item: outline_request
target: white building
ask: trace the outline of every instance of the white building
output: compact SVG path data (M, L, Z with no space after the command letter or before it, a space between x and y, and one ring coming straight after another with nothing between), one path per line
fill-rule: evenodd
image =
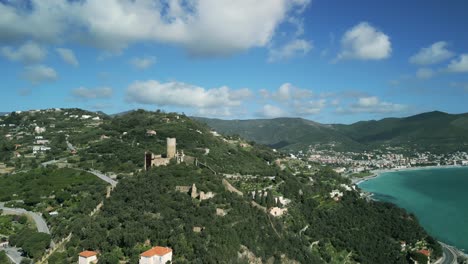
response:
M49 147L43 146L33 146L33 154L37 154L39 152L43 152L48 151L52 148Z
M43 127L36 126L35 129L35 133L39 134L44 132L47 130Z
M144 252L140 255L140 259L139 264L162 264L171 263L172 261L172 249L167 247L163 247L157 246L149 250Z
M338 190L334 190L330 193L330 197L336 201L338 201L342 198L340 197L343 197L343 192L341 192Z
M80 253L79 252L79 257L78 264L84 264L97 263L98 261L97 256L97 252L91 251L84 251Z
M281 216L287 212L287 208L272 207L269 211L269 213L273 216L277 217Z

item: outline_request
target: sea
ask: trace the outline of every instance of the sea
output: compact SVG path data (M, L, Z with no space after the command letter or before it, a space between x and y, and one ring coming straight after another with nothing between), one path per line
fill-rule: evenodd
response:
M395 171L382 173L377 177L358 184L360 188L373 194L372 199L390 202L415 214L421 224L426 230L430 234L436 239L445 243L456 247L466 253L468 252L468 167L456 167L452 168L434 168L417 170Z

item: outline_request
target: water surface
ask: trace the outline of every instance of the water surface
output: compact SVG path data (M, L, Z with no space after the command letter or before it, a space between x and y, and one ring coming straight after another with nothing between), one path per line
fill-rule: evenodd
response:
M366 191L374 193L374 199L391 202L415 214L418 218L421 224L432 236L441 241L466 251L468 248L468 167L460 168L440 168L416 170L391 172L383 173L378 177L359 184L360 188Z

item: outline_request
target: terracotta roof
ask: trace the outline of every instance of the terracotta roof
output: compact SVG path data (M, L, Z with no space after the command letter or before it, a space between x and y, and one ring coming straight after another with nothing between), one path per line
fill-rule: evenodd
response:
M167 247L163 247L157 246L149 250L142 253L140 256L146 257L150 257L155 256L153 255L163 256L173 251L172 250L172 249Z
M84 251L80 253L79 252L79 256L87 258L97 255L97 252L93 251Z
M428 250L422 249L424 250L419 250L418 252L426 256L430 256L430 251Z

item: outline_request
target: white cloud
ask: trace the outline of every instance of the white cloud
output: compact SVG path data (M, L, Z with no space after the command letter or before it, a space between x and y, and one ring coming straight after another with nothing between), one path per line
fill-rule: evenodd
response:
M448 59L454 56L454 53L450 51L446 48L448 44L444 41L440 41L435 43L428 47L423 48L416 54L410 57L409 61L414 64L427 65L439 63Z
M138 58L138 57L133 58L130 62L134 67L141 70L146 69L150 67L156 62L156 58L152 56L147 56L149 57L142 57Z
M100 87L92 89L93 88L78 87L80 88L73 89L71 92L74 97L81 99L99 99L108 98L112 97L113 91L113 89L109 87Z
M57 48L56 50L57 52L63 60L64 61L69 64L74 66L78 66L79 64L78 60L77 60L73 51L69 49L63 48Z
M468 54L461 54L457 59L453 59L448 66L448 70L452 72L468 72Z
M362 22L347 31L341 39L342 50L337 58L338 60L343 59L376 60L381 60L390 57L392 49L390 40L388 36L366 22Z
M147 81L139 81L135 82L128 87L127 92L126 100L131 102L154 105L161 107L166 106L174 106L194 109L200 114L225 116L231 114L236 108L240 108L245 100L249 99L252 94L248 88L233 90L226 86L215 88L207 89L197 86L181 82L171 82L161 83L152 79Z
M314 115L319 113L323 110L322 109L326 107L326 101L325 99L321 99L319 100L302 102L304 101L297 101L293 103L294 107L294 111L295 115L301 116L308 115Z
M262 107L262 108L257 114L262 117L269 118L271 118L284 117L288 115L286 111L285 111L279 107L269 104L267 104Z
M427 79L431 78L434 74L434 71L432 69L428 68L420 68L416 73L417 78L422 79Z
M310 2L295 0L259 0L255 1L247 0L228 1L212 0L196 0L184 1L180 0L160 1L107 0L95 1L77 1L59 0L53 1L31 0L32 9L27 11L18 4L0 3L0 41L12 41L27 37L47 41L56 41L65 39L76 38L101 48L112 51L120 51L134 42L149 41L181 45L187 49L190 54L197 56L212 56L227 55L255 47L265 47L271 40L278 26L286 21L288 17L299 15Z
M367 113L381 114L384 113L395 113L403 111L406 111L408 107L405 105L381 101L378 97L374 96L366 97L359 98L357 102L352 104L345 108L339 107L336 111L337 113L344 114Z
M55 81L58 77L58 75L54 69L50 67L43 65L36 65L32 66L26 66L22 76L23 78L29 81L33 84L38 84L47 82L51 82Z
M305 89L303 89L296 87L290 83L284 83L275 91L274 92L270 92L264 89L260 90L260 93L263 98L267 98L272 99L279 102L283 101L288 101L292 99L306 99L312 97L313 95L312 91Z
M272 62L289 59L295 57L306 55L313 47L312 43L309 41L301 39L294 39L283 46L277 49L273 48L269 49L269 53L268 62Z
M15 50L10 47L3 47L1 50L1 54L5 57L12 61L19 61L25 63L36 63L42 61L46 56L46 50L37 44L33 42L26 42Z

